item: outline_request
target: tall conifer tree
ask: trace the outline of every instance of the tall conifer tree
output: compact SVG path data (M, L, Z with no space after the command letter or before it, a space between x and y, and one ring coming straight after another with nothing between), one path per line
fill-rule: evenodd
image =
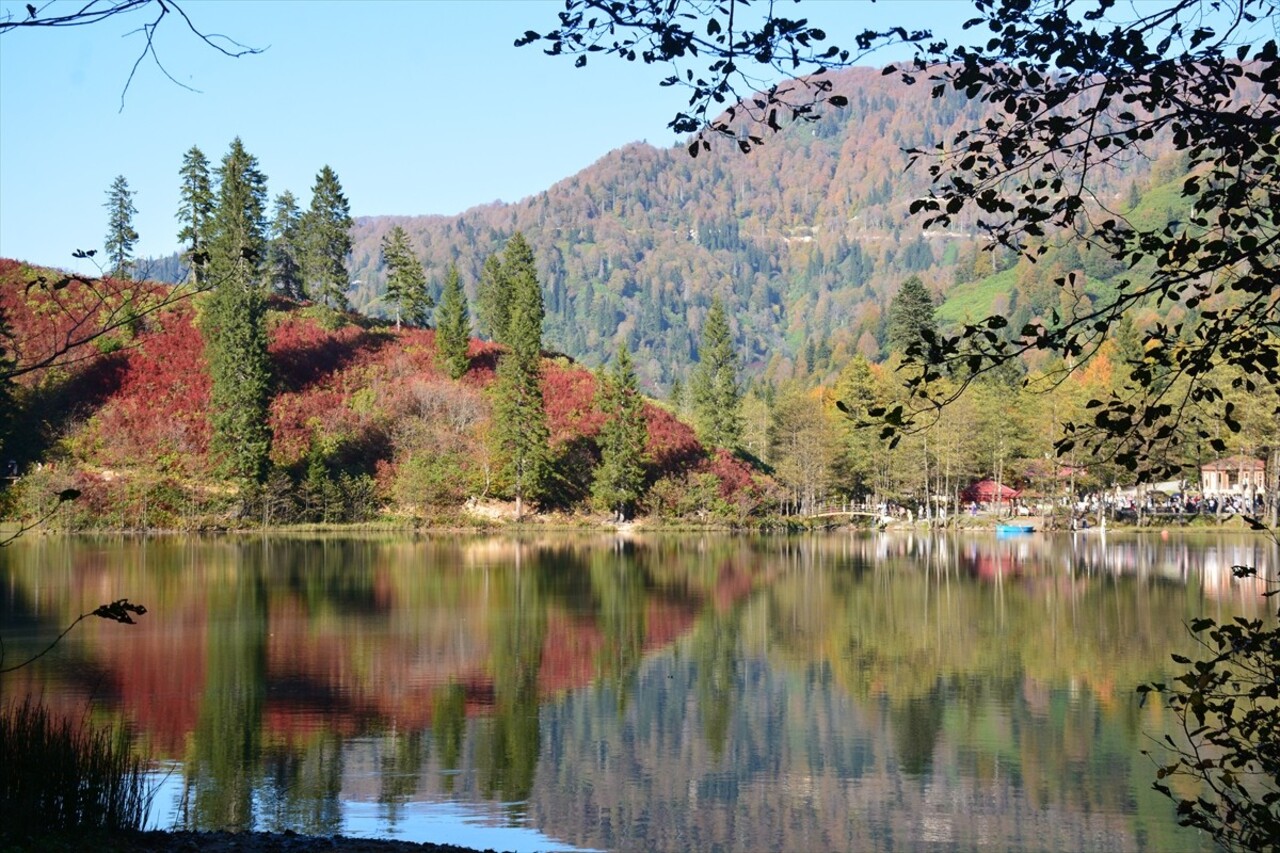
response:
M428 292L426 276L420 261L411 248L407 234L401 226L397 225L381 241L383 261L387 269L387 277L385 298L393 305L397 331L401 325L402 318L412 325L425 326L428 319L428 312L435 305Z
M919 277L914 275L906 279L890 304L888 315L888 330L887 334L889 350L904 354L912 344L924 344L926 333L936 335L937 330L932 299L928 291Z
M310 298L336 309L344 309L348 306L346 294L350 281L346 263L352 244L350 232L353 224L348 201L344 195L336 173L327 165L320 170L313 185L311 206L303 218L304 243L305 247L304 274L305 286Z
M466 373L470 365L468 353L471 330L466 297L461 286L456 265L451 265L447 273L439 305L436 311L436 344L438 361L446 367L451 378L457 379Z
M209 263L215 285L202 319L211 376L211 418L215 451L219 453L228 473L250 489L263 481L267 472L271 435L267 422L271 379L268 359L264 288L266 179L237 137L218 169L219 191L209 242Z
M643 414L643 401L639 393L636 375L628 349L623 345L619 350L616 365L612 375L602 377L596 405L605 413L606 419L598 438L601 456L592 487L592 496L598 504L614 512L619 521L630 519L636 502L643 492L647 426Z
M194 146L185 153L180 171L181 182L180 203L177 219L183 224L177 238L186 247L182 258L189 266L194 284L199 288L205 284L205 272L208 261L208 244L215 202L210 176L208 160L198 146Z
M508 350L500 359L495 386L494 426L492 436L504 476L511 485L516 504L517 517L522 517L526 500L536 501L544 495L550 474L548 441L549 435L541 384L542 321L544 312L541 288L532 268L532 255L522 237L517 235L508 246L503 267L512 271L511 310L506 333Z
M137 211L133 203L134 192L130 190L125 176L118 175L107 192L107 200L104 205L108 212L108 230L104 245L105 253L110 265L108 271L111 276L121 279L131 279L133 266L133 249L140 237L133 226L133 218Z
M506 281L500 256L496 253L487 257L482 268L477 297L477 314L482 327L491 340L500 342L505 340L510 311L510 288Z
M740 441L743 426L741 412L742 394L738 381L738 361L723 304L717 296L713 301L704 324L698 364L692 374L689 390L696 427L703 440L714 446L732 448Z
M307 298L302 275L302 261L304 253L302 242L301 212L291 191L286 190L275 199L270 231L271 235L268 251L268 263L272 288L283 295L296 300Z

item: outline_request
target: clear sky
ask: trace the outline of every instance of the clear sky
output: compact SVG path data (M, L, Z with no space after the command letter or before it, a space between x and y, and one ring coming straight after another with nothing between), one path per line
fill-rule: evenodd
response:
M450 214L494 200L515 201L541 191L630 141L645 140L663 146L676 141L665 125L688 100L683 91L656 85L669 69L594 57L586 69L512 42L527 29L552 30L562 3L542 0L347 2L188 0L183 6L204 32L222 33L265 52L231 60L198 43L176 18L166 19L156 36L157 55L170 75L198 93L168 81L152 61L143 60L120 106L125 82L143 44L135 31L155 14L153 10L78 28L12 31L0 36L0 256L91 272L70 257L73 249L101 248L106 228L105 194L115 175L124 175L135 194L138 257L165 255L177 249L178 172L183 154L196 143L215 166L237 134L268 177L271 197L289 188L305 207L316 173L326 163L336 170L355 215ZM808 1L799 9L841 44L841 36L889 20L909 26L957 27L971 7L953 0L902 0L873 6L853 0ZM0 0L0 12L25 17L25 1Z

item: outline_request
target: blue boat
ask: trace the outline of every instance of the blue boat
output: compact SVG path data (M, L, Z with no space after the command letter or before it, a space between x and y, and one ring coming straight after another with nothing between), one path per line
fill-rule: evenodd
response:
M998 535L1010 535L1032 533L1035 529L1034 525L1029 523L1006 523L1004 524L998 524L996 530Z

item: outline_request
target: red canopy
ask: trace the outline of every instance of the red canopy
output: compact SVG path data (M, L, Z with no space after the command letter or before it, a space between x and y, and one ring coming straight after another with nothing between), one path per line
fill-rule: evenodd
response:
M1007 501L1017 497L1021 491L1004 485L997 486L996 481L989 479L984 479L971 484L960 493L961 501L970 502L989 503L997 500Z

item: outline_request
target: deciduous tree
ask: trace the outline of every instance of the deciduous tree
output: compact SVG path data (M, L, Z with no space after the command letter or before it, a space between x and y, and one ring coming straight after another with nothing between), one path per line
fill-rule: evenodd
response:
M1143 361L1128 365L1128 380L1058 441L1059 454L1081 443L1132 468L1157 467L1177 449L1182 417L1216 450L1210 425L1183 402L1215 404L1215 420L1236 423L1212 368L1222 362L1240 369L1230 382L1251 393L1265 393L1280 410L1280 290L1276 265L1280 246L1280 51L1274 31L1280 8L1273 0L1177 0L1124 6L1111 0L975 0L965 36L956 45L912 26L850 34L845 47L829 43L823 29L772 4L757 14L747 0L614 3L609 0L567 0L554 30L527 32L516 44L542 44L551 55L571 55L583 66L593 53L634 61L680 65L665 83L690 87L689 107L670 126L694 134L690 153L709 149L708 136L727 135L748 151L790 120L815 119L823 108L843 105L824 72L858 62L865 53L894 40L917 44L917 57L895 72L907 84L928 84L935 99L961 96L980 105L975 123L937 142L922 140L908 150L912 161L928 169L934 189L910 205L926 227L947 227L962 217L990 235L992 248L1036 258L1062 237L1088 243L1131 273L1097 301L1012 328L1004 315L994 315L940 339L917 359L928 369L909 373L917 410L929 412L957 397L977 375L1038 350L1057 356L1066 371L1076 370L1092 356L1128 309L1158 301L1190 311L1194 322L1160 324L1149 330ZM1156 224L1144 224L1098 191L1101 177L1117 163L1149 154L1158 140L1184 155L1188 171L1180 199L1191 215ZM911 407L884 411L886 426L895 431L914 427ZM1069 271L1055 283L1064 290L1077 287ZM956 385L938 385L948 374L965 378Z

